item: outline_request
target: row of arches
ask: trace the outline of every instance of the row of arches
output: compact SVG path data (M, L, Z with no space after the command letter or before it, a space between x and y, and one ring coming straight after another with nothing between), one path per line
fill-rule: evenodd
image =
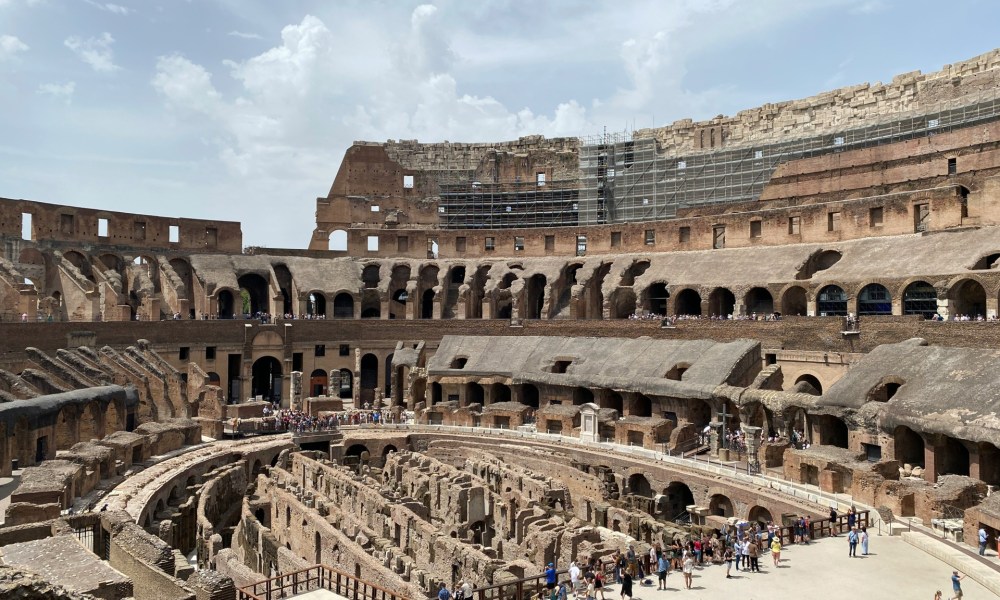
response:
M274 402L282 399L284 374L281 361L277 358L269 355L256 359L251 368L251 382L250 397L258 397ZM333 395L344 399L354 397L354 372L349 369L343 368L337 371L338 381L331 382L329 373L322 369L312 369L303 392L310 396ZM378 387L379 359L375 354L367 353L361 357L359 374L360 398L362 402L373 402ZM392 390L392 353L386 358L384 378L385 384L384 396L389 398ZM220 379L218 373L207 373L210 384L219 385ZM331 383L335 383L335 389L330 388Z

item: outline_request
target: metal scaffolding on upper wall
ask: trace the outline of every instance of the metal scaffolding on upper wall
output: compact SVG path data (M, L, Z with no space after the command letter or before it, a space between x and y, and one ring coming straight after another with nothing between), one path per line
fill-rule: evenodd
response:
M451 229L552 227L661 220L674 217L681 207L757 200L779 164L793 160L888 144L937 134L1000 119L1000 99L993 98L961 107L873 124L865 127L768 144L754 145L670 156L659 151L655 139L622 132L582 138L579 153L579 180L486 183L475 181L473 170L452 170L439 172L441 227Z

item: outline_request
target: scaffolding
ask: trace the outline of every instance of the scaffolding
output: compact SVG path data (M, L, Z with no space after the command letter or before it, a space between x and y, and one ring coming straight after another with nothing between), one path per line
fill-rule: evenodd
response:
M683 154L665 154L658 149L655 139L621 132L580 139L579 178L550 181L477 182L474 169L440 170L437 174L441 228L449 229L487 229L555 227L664 220L675 217L679 208L758 200L779 163L927 137L1000 119L1000 99L994 98L965 106L873 124L869 126L773 143Z

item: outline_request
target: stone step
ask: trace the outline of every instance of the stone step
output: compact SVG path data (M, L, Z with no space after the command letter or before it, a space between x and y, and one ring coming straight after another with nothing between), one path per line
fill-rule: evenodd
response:
M962 551L942 541L919 532L909 531L902 533L902 539L906 542L926 553L944 562L960 572L965 574L1000 597L1000 572L995 568L980 562L977 558L967 555Z

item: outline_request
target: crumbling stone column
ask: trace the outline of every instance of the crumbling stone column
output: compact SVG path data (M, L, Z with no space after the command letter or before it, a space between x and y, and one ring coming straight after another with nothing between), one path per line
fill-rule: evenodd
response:
M723 423L720 421L715 421L710 423L711 430L710 439L710 452L715 455L718 455L719 451L722 447L721 440L722 442L723 429Z
M290 376L290 407L294 410L298 410L301 408L302 398L302 377L303 373L299 371L293 371Z

